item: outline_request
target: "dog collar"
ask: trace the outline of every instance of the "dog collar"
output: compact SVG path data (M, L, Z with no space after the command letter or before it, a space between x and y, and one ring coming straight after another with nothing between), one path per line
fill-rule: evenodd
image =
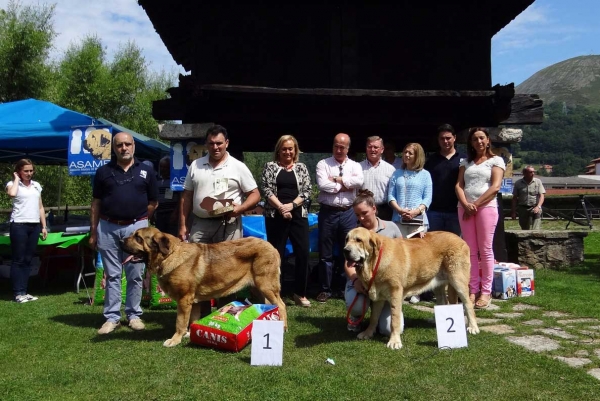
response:
M347 312L347 316L346 316L348 323L354 324L358 324L363 320L366 313L366 310L368 306L368 302L365 300L363 303L363 308L362 313L358 321L359 322L351 321L350 318L350 313L353 309L354 305L358 298L359 294L357 292ZM384 247L382 246L379 251L378 257L374 268L373 273L368 285L367 292L369 291L371 287L377 273L379 266L382 254Z

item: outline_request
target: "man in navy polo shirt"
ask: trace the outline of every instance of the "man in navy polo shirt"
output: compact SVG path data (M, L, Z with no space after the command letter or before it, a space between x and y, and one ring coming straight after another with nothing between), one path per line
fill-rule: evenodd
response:
M92 248L97 248L102 258L106 276L106 287L104 307L104 314L106 321L98 331L98 334L108 334L120 326L121 312L121 278L124 270L127 282L125 312L130 328L137 331L146 328L141 319L142 311L141 307L142 287L144 265L142 261L130 261L127 254L120 247L120 241L129 236L137 229L148 226L148 221L157 206L158 190L156 179L153 169L142 163L134 157L135 145L131 135L121 132L114 135L112 146L117 159L97 169L94 179L93 198L91 209L91 226L89 243Z
M458 201L455 191L455 185L457 181L461 156L455 148L456 135L453 127L448 124L444 124L437 128L440 152L430 155L424 167L431 175L433 185L432 190L432 201L427 213L427 217L429 221L429 227L428 231L447 231L452 232L460 236L461 232L458 217L458 213L457 209Z

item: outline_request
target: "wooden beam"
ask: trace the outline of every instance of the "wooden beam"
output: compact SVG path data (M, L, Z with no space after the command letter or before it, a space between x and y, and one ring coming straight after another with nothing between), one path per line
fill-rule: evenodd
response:
M516 94L511 101L511 111L510 115L507 119L500 122L500 124L505 125L541 124L544 118L543 109L543 102L538 95L532 94Z

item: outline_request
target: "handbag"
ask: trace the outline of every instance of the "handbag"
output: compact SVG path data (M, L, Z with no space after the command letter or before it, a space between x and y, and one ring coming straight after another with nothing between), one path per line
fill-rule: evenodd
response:
M400 223L403 225L411 225L416 226L423 225L424 223L423 214L416 216L413 218L409 220L401 219Z

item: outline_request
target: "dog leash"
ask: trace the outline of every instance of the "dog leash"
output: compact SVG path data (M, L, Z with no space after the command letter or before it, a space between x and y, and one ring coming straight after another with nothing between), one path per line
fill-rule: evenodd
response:
M350 313L354 306L358 298L359 293L357 292L347 312L347 322L351 324L359 324L364 318L368 305L368 295L365 296L366 298L363 303L362 313L358 321L359 322L350 322ZM367 294L370 289L378 271L379 266L382 254L384 247L382 246L379 251L379 252L375 267L367 289Z

